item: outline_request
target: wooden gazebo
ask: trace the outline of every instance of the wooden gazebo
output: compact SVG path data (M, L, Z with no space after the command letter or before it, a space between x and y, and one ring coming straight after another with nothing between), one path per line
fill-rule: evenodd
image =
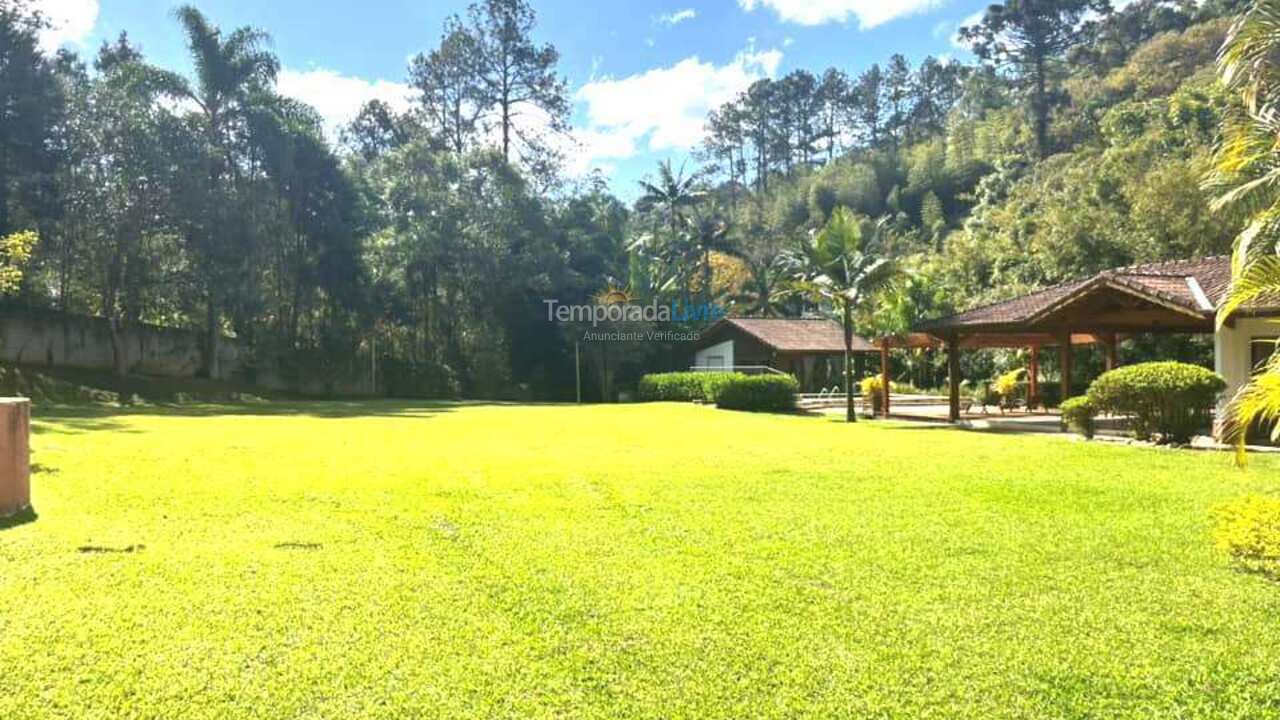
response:
M919 324L911 334L881 338L877 341L881 354L881 370L886 389L889 382L889 351L893 348L945 348L948 354L949 415L952 422L960 419L959 352L968 348L1025 348L1029 350L1028 382L1030 395L1038 395L1040 349L1054 347L1058 349L1063 400L1070 395L1072 346L1098 344L1105 346L1107 370L1118 365L1117 342L1124 335L1144 333L1181 333L1212 334L1217 304L1225 293L1230 280L1230 261L1226 256L1194 260L1138 265L1105 271L1096 275ZM883 408L887 415L889 407L887 391Z

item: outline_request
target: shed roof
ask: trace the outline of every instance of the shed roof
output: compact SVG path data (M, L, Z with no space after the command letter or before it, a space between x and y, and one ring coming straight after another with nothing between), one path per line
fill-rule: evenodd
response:
M713 330L724 327L746 333L763 344L779 352L844 353L844 337L841 325L829 319L761 318L728 317L718 321L704 332L704 336L710 336ZM877 348L863 338L854 334L851 348L856 352L874 352Z

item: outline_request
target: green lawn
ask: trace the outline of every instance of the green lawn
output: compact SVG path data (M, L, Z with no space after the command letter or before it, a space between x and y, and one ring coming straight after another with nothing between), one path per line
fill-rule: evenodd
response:
M713 717L1280 717L1280 583L1231 569L1211 548L1209 508L1248 491L1280 493L1280 464L1267 458L1238 473L1226 455L1141 449L1047 437L990 435L916 426L744 414L677 404L596 407L444 406L368 403L159 410L38 412L34 444L36 521L0 529L0 718Z

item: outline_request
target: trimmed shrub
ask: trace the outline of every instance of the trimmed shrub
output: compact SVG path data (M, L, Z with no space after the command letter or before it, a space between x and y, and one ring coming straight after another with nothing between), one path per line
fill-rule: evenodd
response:
M716 402L718 408L754 411L777 412L793 411L796 406L796 397L799 387L798 381L790 375L756 375L733 378L720 389Z
M1280 499L1256 495L1250 495L1219 506L1214 511L1215 524L1214 533L1215 545L1234 561L1251 570L1280 574Z
M641 402L660 401L690 401L715 402L722 388L732 380L747 377L741 373L727 372L706 372L687 371L643 375L638 384L638 397Z
M1068 399L1061 404L1061 419L1066 429L1090 439L1094 436L1096 428L1096 410L1090 399L1086 396L1077 396Z
M1087 394L1096 411L1130 416L1130 430L1137 439L1146 440L1158 435L1161 442L1186 443L1199 431L1210 426L1212 409L1218 396L1225 388L1225 382L1219 375L1200 366L1184 363L1167 361L1145 363L1122 367L1103 374L1092 383Z

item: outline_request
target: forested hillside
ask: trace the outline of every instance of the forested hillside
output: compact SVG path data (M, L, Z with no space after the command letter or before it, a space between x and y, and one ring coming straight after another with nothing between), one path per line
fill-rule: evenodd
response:
M210 347L229 334L251 343L258 362L299 378L362 372L374 365L388 393L437 396L565 398L573 393L575 328L548 322L542 301L584 302L611 285L641 300L717 302L742 315L786 315L829 310L792 286L796 248L843 205L883 232L883 252L906 271L858 311L857 326L866 334L903 330L918 320L1121 264L1228 252L1241 221L1212 213L1202 183L1229 99L1214 76L1213 61L1240 3L1138 0L1115 12L1102 0L1008 0L959 33L977 61L891 56L868 66L801 69L757 83L706 118L706 140L691 162L663 165L640 188L610 188L605 178L571 179L562 168L571 105L556 49L537 39L536 13L524 0L483 0L445 26L405 70L418 98L409 113L371 102L334 144L314 110L276 92L278 65L260 28L221 28L192 6L176 11L173 26L188 39L195 71L188 78L152 65L126 35L89 57L42 54L35 39L43 20L21 1L0 6L0 237L31 229L40 235L14 302L106 317L116 326L143 322L205 329ZM610 397L643 368L683 362L678 345L639 343L584 346L589 397Z

